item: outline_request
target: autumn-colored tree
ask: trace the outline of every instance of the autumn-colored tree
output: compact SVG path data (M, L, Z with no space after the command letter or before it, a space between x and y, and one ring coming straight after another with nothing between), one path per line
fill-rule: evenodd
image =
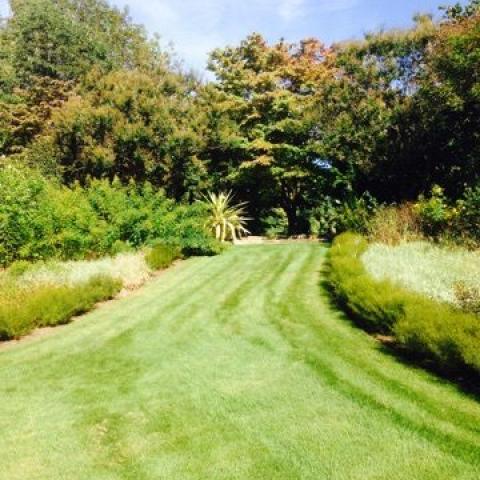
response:
M211 114L212 128L218 139L209 152L214 169L222 168L230 184L247 192L263 192L279 203L288 216L290 234L299 233L302 229L299 216L301 209L305 208L313 191L318 188L325 176L325 171L319 158L315 136L317 127L314 111L315 97L334 72L329 62L330 51L314 38L294 45L283 41L269 46L260 34L252 34L237 47L229 47L212 52L209 68L215 73L218 82L214 88L215 105Z
M127 13L112 7L105 0L12 0L12 17L0 29L0 154L16 153L29 144L48 124L52 110L60 106L83 82L88 74L93 70L100 74L106 74L114 70L137 70L156 73L167 72L171 69L169 56L161 51L156 41L149 40L143 28L132 23Z
M60 107L73 93L73 86L72 82L54 79L47 77L31 77L29 88L16 87L9 93L0 94L0 154L6 155L19 153L38 135L43 131L50 119L52 111Z

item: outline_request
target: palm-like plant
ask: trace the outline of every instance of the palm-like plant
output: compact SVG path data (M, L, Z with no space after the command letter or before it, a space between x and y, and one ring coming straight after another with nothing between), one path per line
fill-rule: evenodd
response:
M243 235L251 233L246 229L246 224L249 219L245 215L245 210L246 202L235 204L232 203L233 197L232 192L218 194L210 193L205 197L205 203L208 209L210 215L208 221L208 228L212 230L219 241L224 242L231 239L234 242Z

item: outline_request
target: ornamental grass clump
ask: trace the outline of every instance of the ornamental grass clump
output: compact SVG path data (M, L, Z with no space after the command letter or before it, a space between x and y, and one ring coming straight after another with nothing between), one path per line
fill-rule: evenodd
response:
M7 286L3 284L0 294L0 340L16 339L26 335L38 327L55 326L68 323L73 317L89 311L99 302L113 298L122 288L122 281L104 276L97 276L84 283L63 286L46 284L33 288L21 288L13 285Z
M250 233L246 227L249 218L245 216L245 209L246 203L232 204L233 197L231 192L218 194L210 193L205 199L205 203L209 215L208 222L208 227L214 234L216 239L222 243L230 240L234 242L239 238Z

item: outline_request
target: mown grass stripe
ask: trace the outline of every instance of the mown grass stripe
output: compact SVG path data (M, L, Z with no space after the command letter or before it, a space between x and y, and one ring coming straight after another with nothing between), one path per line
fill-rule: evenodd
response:
M0 415L0 446L3 469L10 480L39 478L80 480L124 478L145 479L259 479L272 478L352 480L357 479L476 480L480 477L479 434L472 426L480 423L480 405L452 387L438 383L433 376L402 364L378 350L378 345L330 307L319 285L325 250L321 245L295 245L238 247L215 259L195 259L178 265L132 297L110 304L49 338L36 340L0 355L0 395L4 402Z

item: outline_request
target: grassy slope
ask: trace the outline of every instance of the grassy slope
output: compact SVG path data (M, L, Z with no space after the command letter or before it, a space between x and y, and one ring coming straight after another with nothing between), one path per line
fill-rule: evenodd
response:
M480 478L480 404L428 374L403 365L379 351L376 343L330 308L318 285L325 249L315 245L239 247L218 258L190 260L169 271L135 296L110 304L55 334L0 353L0 446L2 479L136 479L319 479L460 480Z

